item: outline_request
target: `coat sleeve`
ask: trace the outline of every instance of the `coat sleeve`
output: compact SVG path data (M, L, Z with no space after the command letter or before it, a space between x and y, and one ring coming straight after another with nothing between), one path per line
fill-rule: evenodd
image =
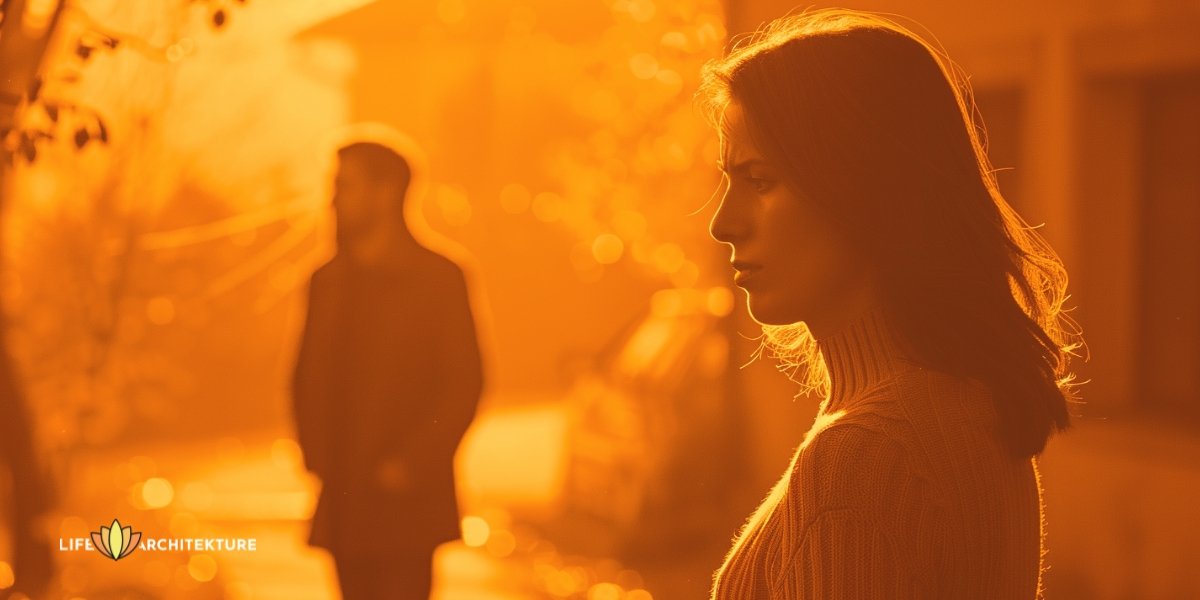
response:
M445 457L453 455L461 439L474 418L484 384L483 365L469 291L463 273L456 266L447 278L441 321L442 326L433 349L436 354L437 385L434 397L428 398L429 409L412 432L401 440L401 454L410 457Z
M328 472L330 445L327 414L331 400L330 365L334 308L328 300L328 284L319 270L310 281L308 289L308 300L305 323L301 337L291 383L291 392L296 430L306 469L324 479Z

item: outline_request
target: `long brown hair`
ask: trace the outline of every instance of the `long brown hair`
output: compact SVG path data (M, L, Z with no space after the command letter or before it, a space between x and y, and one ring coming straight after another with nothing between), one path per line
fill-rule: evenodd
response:
M756 147L784 170L789 187L818 204L878 269L884 311L917 358L930 368L980 381L992 392L1001 440L1019 457L1040 454L1052 432L1069 426L1068 402L1075 399L1069 361L1082 343L1079 328L1064 309L1068 273L1053 248L1004 200L986 154L986 138L965 77L945 53L895 21L881 15L843 9L827 9L783 17L736 45L726 57L707 64L698 97L717 126L730 101L739 104ZM779 358L805 390L828 391L829 380L815 340L803 323L764 327L764 350Z

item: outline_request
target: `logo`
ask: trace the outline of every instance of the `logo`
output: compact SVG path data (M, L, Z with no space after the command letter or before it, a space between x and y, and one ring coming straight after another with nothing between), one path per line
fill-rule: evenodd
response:
M215 552L220 551L257 552L257 538L234 538L214 537L178 538L147 537L141 532L134 532L130 526L122 525L115 517L110 526L101 526L99 531L90 532L90 537L59 537L59 552L86 552L97 551L105 557L115 561L125 558L137 550L144 552Z
M142 535L142 532L133 532L130 526L122 527L118 520L114 518L111 526L101 526L100 531L91 533L91 538L96 550L105 556L115 561L130 555L137 547Z

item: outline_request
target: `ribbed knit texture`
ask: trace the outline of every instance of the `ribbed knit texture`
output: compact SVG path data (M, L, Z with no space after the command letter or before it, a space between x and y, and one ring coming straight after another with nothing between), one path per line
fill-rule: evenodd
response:
M979 383L923 368L907 358L880 309L874 308L840 331L817 341L831 376L831 390L786 472L740 532L714 580L712 599L846 600L867 599L1040 600L1044 529L1040 483L1035 459L1012 459L993 431L995 416L990 393Z

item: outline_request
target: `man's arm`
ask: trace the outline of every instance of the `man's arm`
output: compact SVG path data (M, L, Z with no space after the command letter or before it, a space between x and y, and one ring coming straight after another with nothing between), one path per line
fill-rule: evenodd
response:
M452 455L475 416L484 383L482 358L468 289L463 273L456 268L446 288L445 296L441 305L444 309L443 329L434 348L438 358L438 385L434 397L420 400L431 404L428 418L423 419L412 435L401 441L402 456L409 457Z
M300 342L291 384L291 391L297 436L307 470L323 478L327 472L328 455L327 404L330 391L329 372L331 355L333 307L327 298L328 292L324 278L319 271L310 279L305 323Z

